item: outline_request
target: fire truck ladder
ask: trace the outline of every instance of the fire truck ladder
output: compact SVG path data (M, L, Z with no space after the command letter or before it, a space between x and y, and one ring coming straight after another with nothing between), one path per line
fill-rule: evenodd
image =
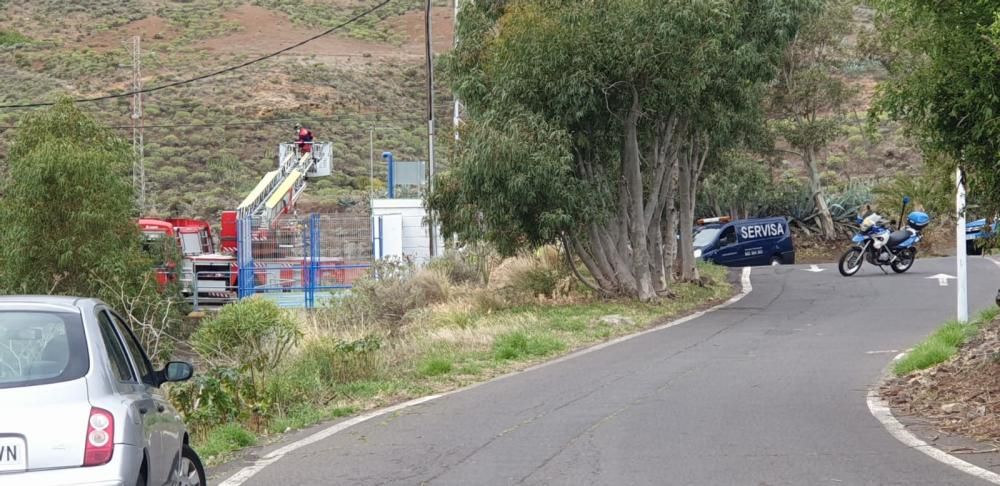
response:
M305 153L299 157L295 152L290 152L280 161L278 169L267 173L237 208L238 217L242 219L248 216L252 216L255 226L272 228L281 215L285 214L287 208L293 206L306 188L306 180L305 176L312 168L315 162L311 153Z

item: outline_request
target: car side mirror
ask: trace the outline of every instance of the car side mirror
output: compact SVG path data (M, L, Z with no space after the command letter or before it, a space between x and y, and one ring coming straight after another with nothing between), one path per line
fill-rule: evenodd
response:
M163 382L180 382L188 380L193 376L194 368L191 364L186 362L172 361L167 364L161 373L162 373Z

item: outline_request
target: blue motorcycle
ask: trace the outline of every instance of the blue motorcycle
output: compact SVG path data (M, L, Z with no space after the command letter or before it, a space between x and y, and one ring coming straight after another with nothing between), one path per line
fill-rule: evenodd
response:
M888 265L896 273L904 273L912 267L917 254L916 245L921 239L922 230L929 224L930 218L925 212L913 211L907 215L907 227L896 231L891 228L894 223L869 210L868 216L856 218L860 226L859 232L852 237L853 246L844 253L839 262L839 271L844 276L851 276L859 271L864 261L876 266L885 272L884 266ZM904 198L902 214L910 198Z

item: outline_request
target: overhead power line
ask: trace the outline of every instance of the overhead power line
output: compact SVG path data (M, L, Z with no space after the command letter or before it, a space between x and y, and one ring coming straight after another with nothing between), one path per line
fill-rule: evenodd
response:
M423 123L423 118L419 116L408 117L398 116L389 117L374 115L368 116L360 115L313 118L307 117L288 119L243 121L212 123L189 123L144 125L144 129L173 128L207 128L282 124L290 124L300 122L309 125L310 123L319 124L343 121L350 121L380 123L384 122L393 123ZM115 129L130 129L131 125L108 125L104 128ZM0 129L19 129L17 125L0 126Z
M393 0L384 0L378 4L325 31L292 45L275 52L250 60L238 65L228 67L209 73L195 77L149 88L111 95L73 100L77 103L93 102L132 96L138 94L149 93L180 86L203 80L237 70L277 56L306 44L324 36L328 35L360 20L389 4ZM29 108L53 106L56 102L41 102L35 103L0 105L0 109Z

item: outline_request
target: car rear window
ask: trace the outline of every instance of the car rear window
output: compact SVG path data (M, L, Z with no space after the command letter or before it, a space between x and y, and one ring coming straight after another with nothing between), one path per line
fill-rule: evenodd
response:
M85 375L89 367L89 359L81 316L75 313L32 311L0 311L0 388L13 388L47 384L77 379Z

